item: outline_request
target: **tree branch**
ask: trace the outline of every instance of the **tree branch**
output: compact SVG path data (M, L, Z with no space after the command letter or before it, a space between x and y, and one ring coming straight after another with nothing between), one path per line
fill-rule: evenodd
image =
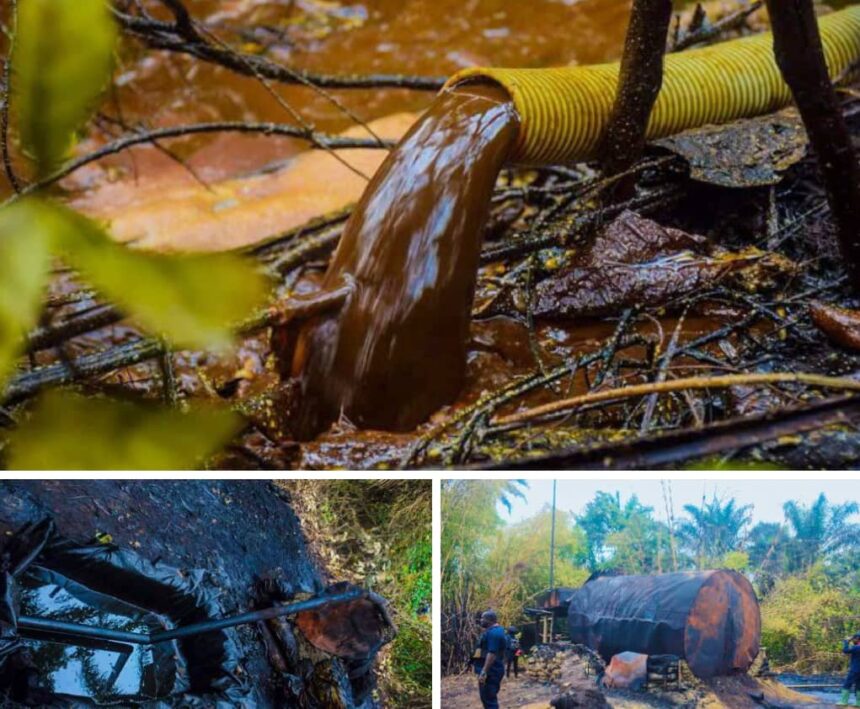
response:
M764 4L764 0L757 0L748 6L734 12L711 24L701 27L682 36L675 41L671 48L672 52L682 51L697 44L707 43L712 41L724 33L742 27L745 23L748 17L760 9Z
M21 185L14 171L8 144L9 120L11 97L11 63L14 44L14 30L10 34L8 52L4 65L2 81L3 87L2 104L0 104L0 150L5 172L10 185L17 194L21 191ZM17 0L11 0L10 6L11 20L13 27L16 22L17 6Z
M837 226L841 252L854 290L860 293L860 170L846 123L841 112L836 93L829 76L815 13L811 0L767 0L774 38L774 53L783 78L790 87L811 143L815 151L831 211Z
M312 84L318 87L346 89L359 88L398 88L429 91L436 91L444 85L445 77L428 77L397 74L339 75L320 74L286 67L258 55L242 53L232 49L219 47L202 40L192 41L180 33L175 25L154 20L137 17L115 10L114 14L122 27L129 33L141 40L151 48L183 53L205 61L221 65L245 76L260 76L286 84Z
M117 139L86 155L73 159L45 178L20 190L19 194L24 195L40 189L65 177L86 165L140 144L150 143L163 139L215 132L258 133L269 136L273 135L302 139L327 149L366 149L391 148L394 142L388 141L381 144L375 139L352 138L315 133L296 126L272 123L213 122L170 127L143 132Z
M627 170L641 157L645 143L645 136L648 120L662 84L663 72L663 60L672 12L672 0L634 0L627 32L615 100L603 139L601 150L601 163L605 174L612 175ZM633 180L626 180L619 186L618 191L623 198L631 196Z

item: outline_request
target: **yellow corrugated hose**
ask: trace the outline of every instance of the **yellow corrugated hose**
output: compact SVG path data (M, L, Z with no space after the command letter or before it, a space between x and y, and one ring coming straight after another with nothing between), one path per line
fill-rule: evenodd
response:
M471 68L457 73L447 82L446 88L467 81L485 79L499 84L508 91L520 116L520 135L512 157L514 162L531 165L576 162L595 158L616 93L619 65L615 64L539 69ZM789 89L782 79L774 58L771 34L767 33L729 41L705 48L666 55L663 85L649 120L647 139L655 139L706 124L715 124L771 112L788 104L792 98ZM860 6L853 6L820 18L819 25L831 77L838 76L860 57Z

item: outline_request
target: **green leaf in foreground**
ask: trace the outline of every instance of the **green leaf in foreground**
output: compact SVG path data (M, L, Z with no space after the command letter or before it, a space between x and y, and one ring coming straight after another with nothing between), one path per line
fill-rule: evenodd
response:
M242 420L230 411L207 409L193 409L186 414L174 409L151 405L81 396L68 391L53 390L41 397L30 417L9 438L9 465L11 469L44 470L85 470L190 469L199 467L206 457L214 453L238 431Z
M87 120L110 74L117 28L109 14L108 3L103 0L19 0L13 60L14 76L12 105L17 109L20 135L24 146L35 158L40 176L46 174L64 157L72 143L75 131Z
M64 227L57 231L55 244L68 264L80 270L83 277L109 299L134 316L144 327L178 347L224 349L233 339L231 328L246 319L264 304L268 290L266 280L250 263L235 255L223 254L160 254L135 250L114 242L99 226L75 212L55 205L51 207L62 220Z
M12 369L22 347L24 336L37 322L41 306L41 298L46 284L50 260L48 233L38 203L25 200L0 211L0 386Z

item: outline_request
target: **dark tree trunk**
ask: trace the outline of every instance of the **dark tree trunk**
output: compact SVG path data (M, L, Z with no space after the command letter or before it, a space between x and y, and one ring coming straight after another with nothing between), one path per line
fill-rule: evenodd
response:
M853 288L860 292L860 170L847 127L840 110L836 94L828 74L818 27L811 0L766 0L773 28L775 57L784 79L789 86L799 109L811 143L815 151L831 211L837 224L841 253Z
M642 154L645 143L645 133L652 108L662 85L663 73L663 60L672 12L672 0L634 0L627 32L620 70L618 87L613 107L603 140L601 159L603 170L608 175L614 175L628 170ZM632 178L623 181L614 195L620 198L631 193L633 184Z

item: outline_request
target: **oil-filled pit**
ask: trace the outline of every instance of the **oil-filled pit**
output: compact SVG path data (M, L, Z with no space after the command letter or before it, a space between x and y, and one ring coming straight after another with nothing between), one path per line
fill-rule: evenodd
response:
M590 580L571 598L568 619L568 631L572 641L594 648L607 662L616 654L628 651L651 655L676 655L685 660L693 673L701 679L746 672L759 652L761 625L759 604L751 584L740 574L726 569L647 576L599 576Z
M0 586L0 704L12 706L276 707L373 707L374 663L377 651L397 633L383 598L347 583L328 584L310 558L290 503L273 485L259 482L15 481L0 483Z

